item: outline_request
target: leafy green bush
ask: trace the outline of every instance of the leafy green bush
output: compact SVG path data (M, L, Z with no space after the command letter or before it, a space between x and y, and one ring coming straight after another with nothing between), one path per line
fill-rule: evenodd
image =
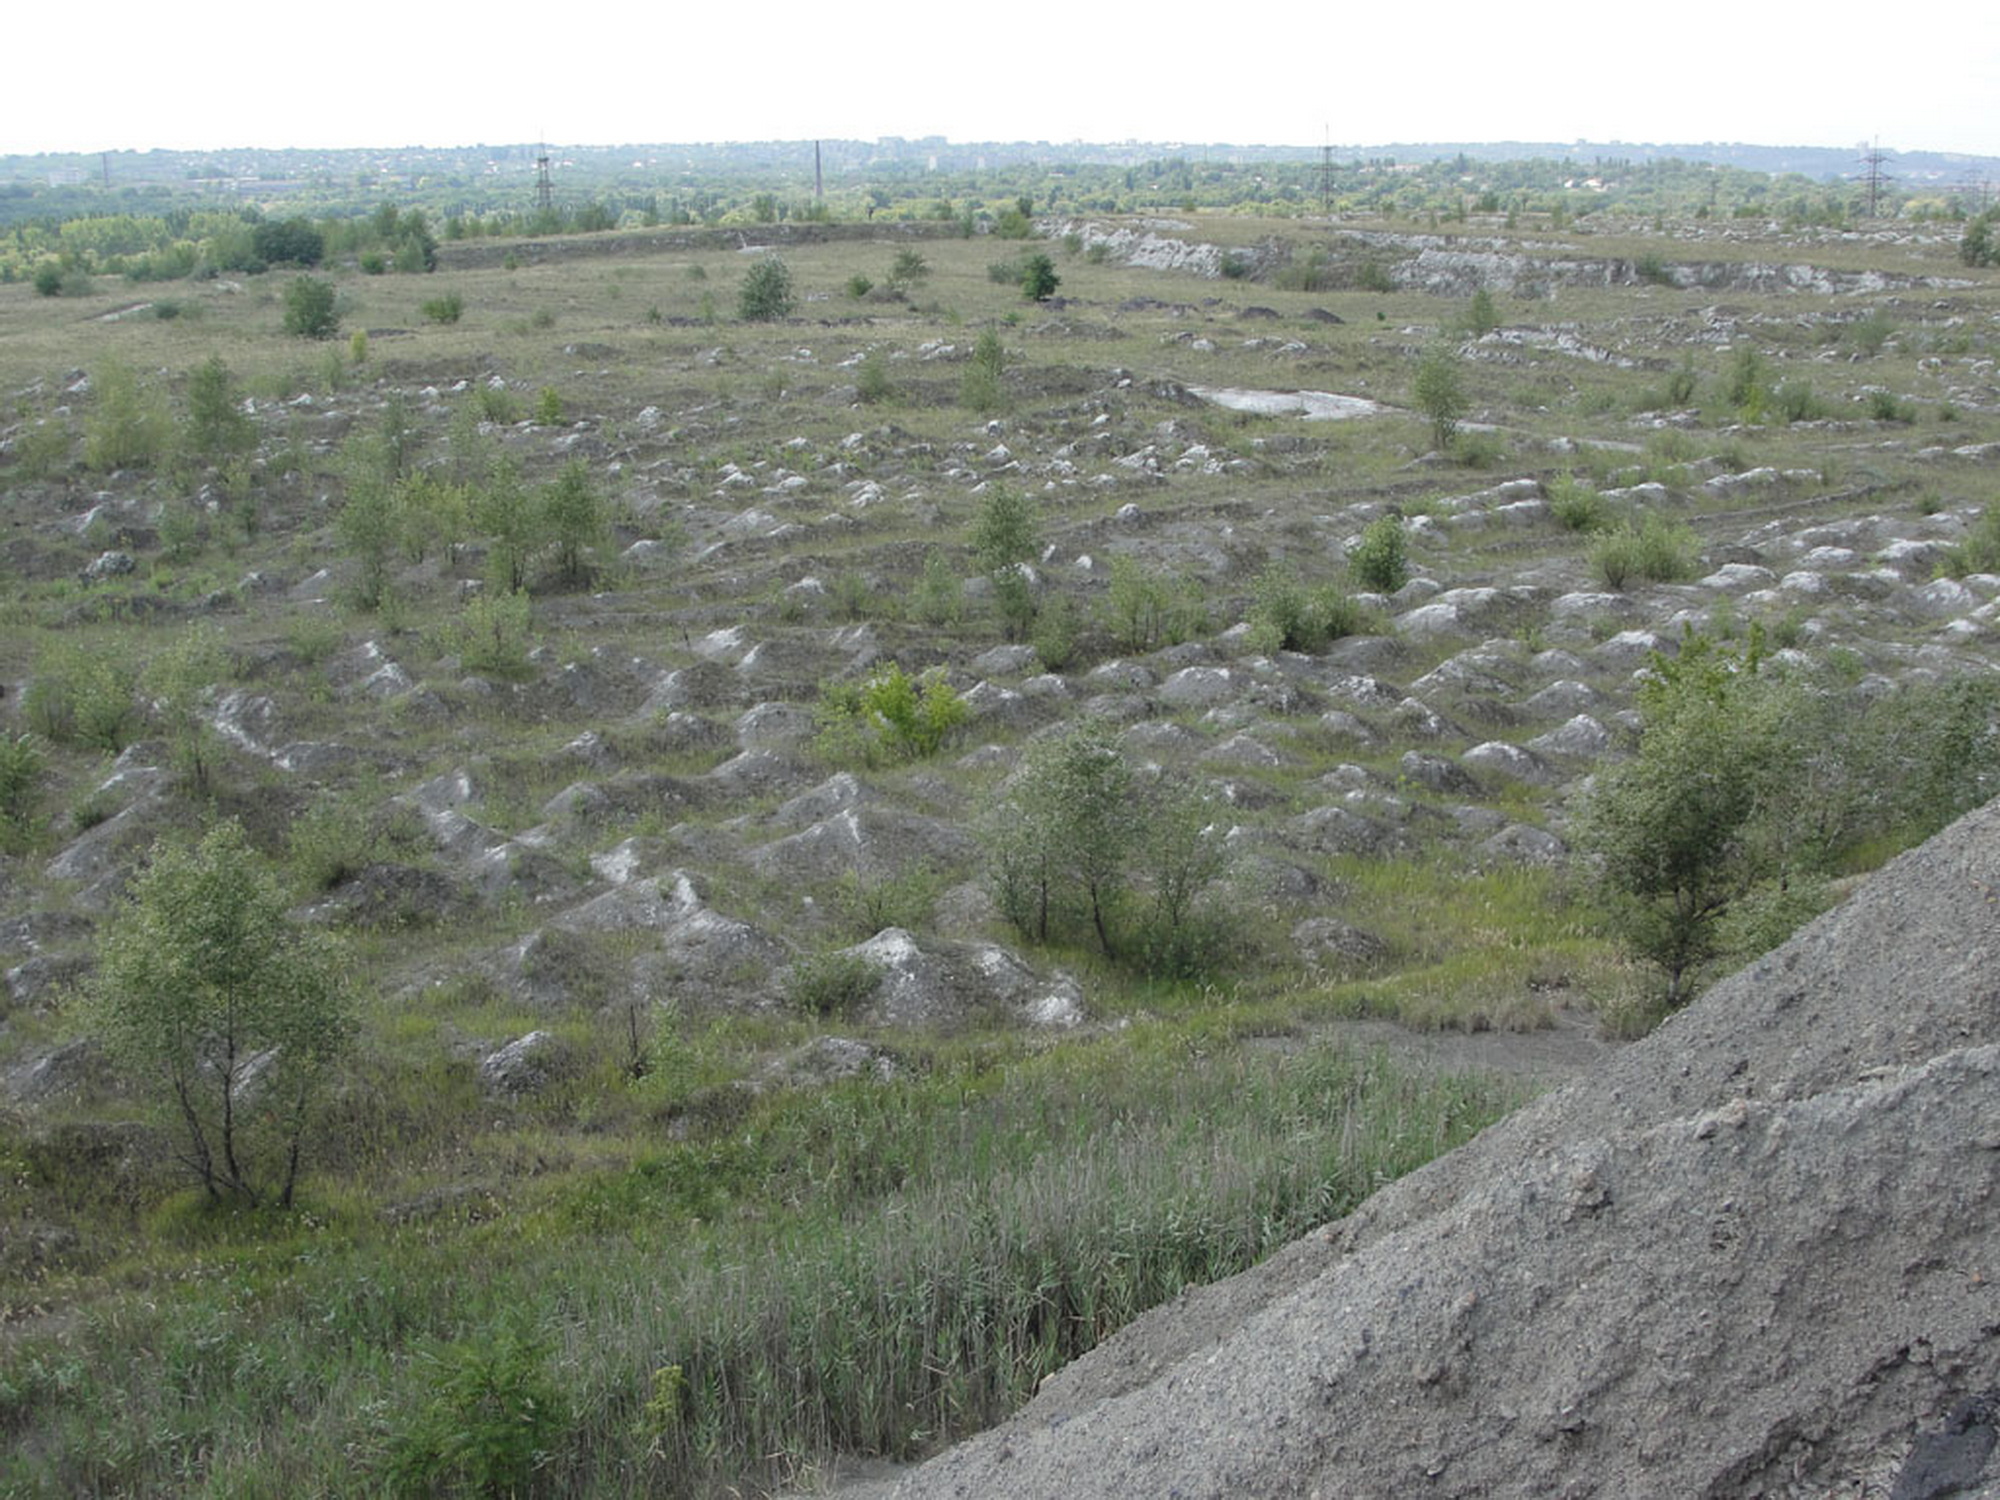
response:
M1939 564L1939 572L1945 576L1961 578L1971 574L2000 573L2000 502L1985 507L1962 541L1946 548Z
M22 733L11 735L0 734L0 852L20 852L32 841L37 825L37 810L45 761L40 743L33 735Z
M1989 267L2000 263L2000 209L1989 209L1968 220L1957 249L1961 262L1970 267Z
M482 419L497 425L511 425L520 420L520 400L510 388L486 383L478 388L476 399Z
M905 247L897 252L887 276L887 282L893 289L904 290L928 278L931 272L931 268L923 255L913 247Z
M989 328L983 330L976 341L972 357L961 378L960 402L968 409L983 415L999 410L1004 403L1003 379L1005 364L1005 352L997 331Z
M299 337L322 340L331 338L337 333L340 321L335 288L330 281L300 274L287 285L283 298L283 328L286 333Z
M1387 514L1370 523L1348 553L1348 562L1351 574L1364 588L1383 593L1395 593L1409 580L1407 542L1400 519Z
M1448 449L1468 408L1459 361L1455 351L1439 344L1426 352L1420 360L1413 379L1412 401L1430 422L1434 445L1440 449Z
M1308 590L1289 568L1273 565L1256 579L1249 615L1250 632L1246 642L1252 650L1263 653L1287 650L1308 653L1318 651L1334 640L1356 632L1363 622L1362 610L1353 600L1332 585Z
M1040 942L1079 928L1093 933L1101 951L1159 977L1196 977L1226 950L1221 925L1204 915L1204 897L1226 871L1226 845L1210 807L1195 790L1176 781L1144 781L1133 772L1103 724L1088 720L1031 743L1020 767L983 822L990 882L1001 913L1025 936Z
M874 284L871 279L864 274L857 272L849 278L845 288L847 296L853 300L860 300L866 297L873 288Z
M926 551L922 572L910 596L910 612L913 618L936 629L956 625L963 615L963 593L961 581L939 548L933 546Z
M420 305L421 314L431 322L439 324L454 324L460 321L465 306L461 293L453 291L423 301Z
M1053 296L1060 283L1060 278L1050 257L1046 253L1036 252L1023 258L1020 283L1023 296L1034 301L1043 301Z
M254 1207L273 1195L281 1208L292 1202L317 1094L351 1040L354 1026L335 949L325 935L290 923L283 888L233 820L218 825L194 846L159 843L104 940L91 1010L106 1049L167 1106L181 1137L180 1159L200 1182L209 1200Z
M1772 392L1771 407L1786 424L1822 419L1828 414L1826 404L1817 395L1809 381L1797 379L1783 382Z
M189 453L212 463L249 451L257 443L253 420L242 410L242 394L229 370L219 355L212 355L189 374L185 400L184 446Z
M787 262L775 255L764 255L753 263L744 276L738 294L738 315L742 320L753 322L781 320L790 316L795 303L791 275Z
M22 713L29 726L43 738L57 744L81 746L115 752L125 747L136 721L136 672L118 651L64 640L46 644L37 656L34 674L23 694Z
M1597 489L1572 475L1564 474L1549 484L1549 499L1551 515L1561 527L1572 532L1591 533L1602 531L1609 527L1611 519L1609 506Z
M532 643L532 605L526 592L488 590L470 597L447 628L442 645L457 654L466 670L491 677L520 680L533 674L528 652Z
M1145 653L1164 645L1176 645L1205 633L1209 625L1202 590L1193 580L1148 573L1135 558L1121 553L1112 558L1103 620L1120 650Z
M963 699L936 668L913 679L894 662L860 683L832 683L822 687L817 745L823 756L845 763L859 761L867 764L928 758L938 752L969 715Z
M887 359L880 349L870 349L863 357L856 370L856 385L857 397L863 404L874 405L889 401L894 396L894 388L889 375Z
M392 1435L386 1477L399 1493L441 1496L510 1496L526 1492L545 1455L557 1446L569 1421L563 1390L546 1371L547 1350L540 1340L505 1331L488 1337L449 1344L419 1355L423 1370L417 1407L401 1419Z
M1878 421L1908 424L1914 422L1916 415L1915 408L1909 403L1901 400L1891 391L1878 389L1870 392L1868 398L1868 409L1870 417Z
M1378 261L1370 258L1360 266L1356 275L1356 286L1362 290L1382 294L1397 291L1398 284L1392 272Z
M123 468L146 468L158 463L168 454L173 426L165 406L155 391L141 384L135 374L121 362L108 360L97 369L92 378L92 405L84 421L84 460L92 470L107 471Z
M1760 421L1770 395L1767 362L1755 347L1746 345L1736 352L1723 376L1722 393L1724 401L1747 421Z
M810 957L791 966L783 990L786 1002L791 1008L813 1016L832 1019L850 1019L858 1015L878 992L884 974L880 967L861 954L834 951Z
M1695 576L1699 565L1698 540L1690 529L1650 513L1637 526L1629 522L1615 532L1603 534L1592 549L1590 559L1593 569L1608 588L1623 589L1631 581L1681 582Z
M1037 611L1030 641L1041 666L1048 672L1064 672L1075 663L1079 651L1082 622L1074 602L1066 595L1057 595Z

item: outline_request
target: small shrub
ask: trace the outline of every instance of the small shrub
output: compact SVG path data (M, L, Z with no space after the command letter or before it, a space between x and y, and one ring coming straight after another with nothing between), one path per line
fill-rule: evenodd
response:
M888 401L894 396L894 390L888 371L888 361L879 349L871 349L865 355L857 368L856 377L857 398L864 404L873 405Z
M19 852L31 842L36 826L36 814L45 762L40 743L33 735L23 733L11 735L0 734L0 852Z
M961 377L960 403L976 413L985 414L999 410L1004 403L1003 379L1005 364L1005 352L997 331L990 328L983 331L976 342L972 358Z
M963 615L963 591L961 582L939 548L933 547L927 551L922 572L910 596L910 612L915 619L934 628L943 628L956 625Z
M1782 421L1788 424L1821 419L1827 415L1827 407L1815 392L1810 382L1803 380L1790 380L1780 384L1772 394L1771 407Z
M1594 487L1572 475L1562 475L1549 485L1551 515L1564 530L1581 533L1595 533L1607 529L1610 524L1609 505Z
M117 362L107 362L93 375L93 404L84 421L84 461L89 468L100 471L151 467L166 456L172 437L172 421L157 393L141 384L129 368Z
M1022 262L1020 285L1024 297L1034 301L1043 301L1053 296L1060 283L1060 278L1050 257L1044 253L1036 252L1025 257Z
M1895 330L1894 322L1881 311L1872 311L1849 325L1843 333L1843 342L1857 353L1867 357L1878 356Z
M823 755L840 762L910 761L935 755L968 717L969 709L938 668L912 679L894 662L862 683L831 683L822 688L817 746Z
M1419 362L1412 384L1412 401L1430 422L1434 445L1441 450L1449 447L1467 410L1467 402L1458 360L1454 352L1442 346L1434 346Z
M419 1356L424 1366L421 1402L402 1420L391 1441L386 1477L400 1494L512 1495L526 1493L545 1454L559 1442L570 1420L562 1389L547 1373L545 1348L537 1341L504 1333L491 1338L452 1344Z
M1493 296L1488 289L1481 287L1470 298L1464 318L1464 326L1468 334L1476 339L1500 327L1500 320Z
M1869 414L1874 420L1907 424L1915 421L1915 409L1909 403L1899 400L1892 391L1876 390L1869 393L1868 402Z
M1384 294L1394 292L1398 285L1392 272L1376 260L1370 259L1362 264L1356 275L1356 284L1361 290ZM1309 286L1308 290L1318 290L1322 288Z
M331 282L307 275L299 275L287 285L283 298L283 330L294 336L321 340L331 338L338 330L339 318L335 288Z
M1692 530L1652 513L1636 526L1629 523L1615 532L1604 534L1593 548L1590 561L1595 571L1608 588L1622 589L1631 581L1680 582L1695 576L1699 564L1698 542Z
M480 387L477 393L477 401L481 417L485 421L500 425L511 425L520 419L520 402L512 391L506 387L488 384Z
M524 591L488 591L469 598L457 619L448 626L443 644L458 655L466 670L484 675L517 680L533 674L528 654L531 642L531 602Z
M464 306L462 295L454 291L438 297L427 299L421 303L420 309L424 317L436 324L454 324L461 320Z
M767 255L756 261L746 273L739 289L738 314L742 320L753 322L781 320L791 315L794 304L791 274L785 261L774 255Z
M1958 578L1969 575L2000 572L2000 504L1990 504L1982 512L1963 541L1946 548L1939 565L1941 575Z
M1691 362L1686 362L1669 374L1664 390L1667 405L1671 407L1686 407L1693 401L1697 387L1697 378Z
M888 285L900 291L928 278L931 270L923 255L915 249L907 247L898 251L892 263L887 279Z
M22 699L22 714L31 729L48 741L115 752L125 747L136 720L136 670L118 653L65 641L44 647Z
M845 291L849 298L857 301L865 298L875 285L865 274L856 273L847 280Z
M1251 649L1263 653L1285 650L1311 653L1322 649L1330 642L1356 632L1362 623L1362 612L1352 599L1331 586L1308 590L1289 568L1275 565L1264 572L1255 583L1249 616Z
M1747 421L1760 420L1769 396L1766 361L1755 348L1747 346L1737 351L1723 377L1722 392L1724 401Z
M1176 645L1205 633L1209 625L1201 588L1193 580L1149 573L1131 556L1121 554L1113 557L1103 620L1120 650L1145 653L1163 645Z
M793 1008L815 1017L844 1020L858 1015L878 991L883 975L882 969L862 954L834 951L803 960L791 968L784 984L785 1001Z
M1409 580L1407 545L1400 520L1394 516L1383 516L1368 525L1348 555L1349 568L1356 581L1366 588L1381 593L1395 593Z
M1031 635L1031 643L1043 668L1050 672L1060 672L1069 668L1077 658L1082 623L1074 602L1066 596L1059 595L1038 611Z
M560 425L564 419L564 405L560 394L553 386L544 386L538 391L534 411L534 420L538 425L551 426Z

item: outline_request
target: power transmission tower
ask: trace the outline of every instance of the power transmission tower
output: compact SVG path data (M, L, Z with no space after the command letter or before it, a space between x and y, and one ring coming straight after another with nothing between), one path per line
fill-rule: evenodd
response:
M1330 215L1333 179L1332 150L1329 133L1323 144L1320 174L1320 194L1323 214Z
M1875 144L1862 156L1861 161L1867 170L1865 178L1868 192L1868 203L1867 214L1870 219L1879 217L1879 206L1882 190L1889 180L1882 170L1888 158Z
M536 198L539 214L546 215L553 212L553 189L551 173L551 159L545 144L540 146L536 164L537 171Z

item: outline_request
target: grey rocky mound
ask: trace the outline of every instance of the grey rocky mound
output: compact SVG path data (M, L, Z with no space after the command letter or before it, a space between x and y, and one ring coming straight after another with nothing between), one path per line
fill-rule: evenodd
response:
M2000 1496L2000 1195L2000 804L1992 804L1885 868L1843 904L1638 1043L1247 1274L1160 1308L1060 1374L1014 1419L883 1486L897 1497L1590 1496Z

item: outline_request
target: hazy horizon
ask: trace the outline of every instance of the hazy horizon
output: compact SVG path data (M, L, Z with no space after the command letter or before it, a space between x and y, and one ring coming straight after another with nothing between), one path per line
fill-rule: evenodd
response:
M589 3L560 13L499 0L469 25L459 16L407 8L380 26L329 26L321 12L285 11L190 28L177 12L116 0L91 15L93 42L81 46L71 16L38 6L15 20L9 106L0 119L0 154L167 149L438 149L533 140L602 145L942 136L956 142L1139 142L1353 147L1357 142L1567 142L1815 144L2000 156L2000 116L1976 103L2000 96L2000 28L1967 0L1925 13L1925 33L1952 41L1934 57L1889 53L1838 25L1804 26L1789 14L1694 0L1664 25L1614 31L1598 7L1562 0L1498 21L1490 10L1447 4L1417 34L1393 11L1338 15L1280 3L1238 35L1115 11L948 22L912 0L885 0L862 15L784 3L756 13L629 14Z

